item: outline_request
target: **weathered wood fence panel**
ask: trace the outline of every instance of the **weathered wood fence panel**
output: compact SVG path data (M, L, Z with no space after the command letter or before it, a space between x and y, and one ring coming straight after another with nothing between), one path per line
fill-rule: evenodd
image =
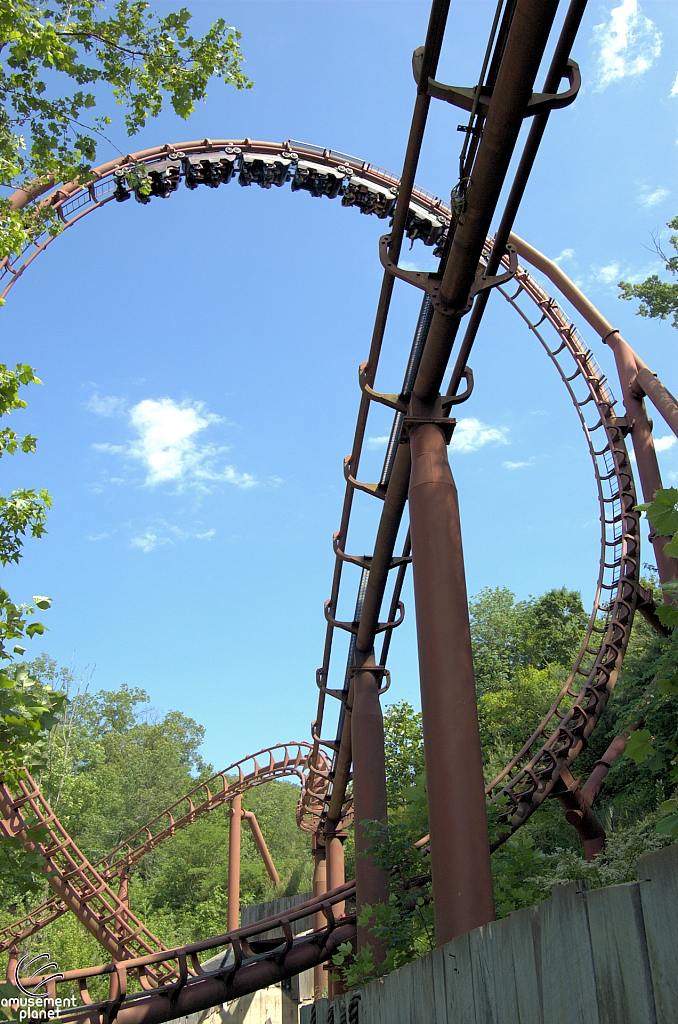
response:
M678 1024L678 843L639 859L639 881L591 891L585 881L559 887L540 906L517 912L460 937L378 981L334 1001L320 1000L301 1009L301 1024Z

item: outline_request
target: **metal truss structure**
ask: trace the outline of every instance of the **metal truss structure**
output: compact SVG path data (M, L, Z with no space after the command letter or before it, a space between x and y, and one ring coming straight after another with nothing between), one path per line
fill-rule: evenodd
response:
M493 919L486 799L500 803L498 847L550 796L557 796L586 841L601 844L591 805L612 760L626 743L617 739L581 791L570 770L598 722L619 673L636 609L658 625L651 596L639 586L640 538L635 482L624 438L632 436L643 495L650 498L661 482L643 395L648 394L674 430L676 403L621 337L570 283L556 283L614 352L625 409L618 408L606 379L573 322L519 262L518 255L549 275L548 260L510 232L550 114L575 100L581 79L570 54L586 3L570 0L541 93L533 90L557 11L558 0L499 0L478 83L472 90L448 86L435 79L450 0L433 0L426 45L413 53L416 99L403 171L400 177L346 154L294 141L204 140L149 149L99 167L87 187L72 183L38 190L30 199L50 206L67 229L98 208L134 199L141 205L170 197L179 187L276 186L340 201L391 223L378 248L384 273L369 353L359 370L360 404L352 449L344 464L346 487L339 528L334 537L335 565L325 616L327 625L311 744L271 748L268 766L233 766L168 809L93 867L85 862L27 774L13 791L6 780L0 789L5 831L47 857L49 880L64 906L73 909L114 958L111 964L68 973L64 980L78 982L84 1004L62 1019L122 1024L172 1020L322 964L342 941L372 942L378 961L381 944L343 906L354 895L359 906L386 898L389 880L371 861L362 821L387 819L381 698L390 683L386 662L392 634L403 619L402 588L409 563L413 566L431 835L417 845L429 844L437 944ZM446 447L456 423L450 414L474 392L469 357L491 292L501 293L541 344L573 401L592 461L601 515L601 552L594 603L584 641L558 697L534 733L489 786L483 784L458 505ZM315 861L314 900L286 915L240 929L178 949L164 950L108 885L151 848L215 807L236 803L246 787L288 775L302 781L297 823L313 835ZM432 98L470 112L450 207L413 182ZM375 386L391 299L396 280L423 291L423 300L400 392L382 394ZM379 481L360 480L361 447L373 402L393 410L393 425ZM379 519L371 557L347 554L352 507L357 491L375 498ZM398 264L404 237L432 246L441 263L436 274L406 270ZM488 234L525 118L532 122L495 236ZM5 295L53 237L45 235L20 257L0 266ZM1 936L5 944L34 932L63 909L46 903ZM337 619L345 564L361 569L352 621ZM343 839L350 814L356 826L356 882L343 883ZM666 538L652 536L661 580L678 575L678 566L662 552ZM322 739L327 697L339 701L338 729L333 740ZM198 954L227 946L219 970L204 973ZM313 912L313 933L295 939L289 922ZM89 979L109 977L108 998L92 1002ZM442 385L462 322L466 327L446 389ZM284 937L271 948L255 936L277 925ZM337 650L337 630L349 633L348 654ZM140 991L128 993L128 979L137 980ZM411 527L402 527L408 503ZM226 776L238 767L238 781Z

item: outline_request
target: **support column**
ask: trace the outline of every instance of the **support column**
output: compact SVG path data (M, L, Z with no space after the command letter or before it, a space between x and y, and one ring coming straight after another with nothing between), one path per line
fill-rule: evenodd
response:
M237 929L239 925L240 873L241 831L242 815L242 795L238 794L229 803L229 839L228 862L228 881L227 928L229 932Z
M494 919L493 890L465 576L457 493L449 463L446 440L440 425L408 419L412 466L409 494L412 548L428 805L436 945L440 945ZM440 402L427 407L414 398L411 413L417 417L440 418Z
M353 769L353 791L356 864L356 902L358 914L362 906L388 901L389 881L387 873L373 864L370 857L362 856L370 844L362 824L365 819L387 822L387 801L385 767L383 719L379 696L381 673L377 672L373 650L368 655L356 650L356 658L363 662L353 669L353 700L351 726ZM381 963L386 955L380 940L375 937L370 928L357 925L357 945L359 949L369 942L373 950L374 963Z
M652 427L648 417L644 401L638 394L635 385L637 373L637 363L632 348L615 332L605 339L613 350L620 382L642 490L645 502L653 502L655 491L663 487L652 433ZM674 578L678 573L678 561L664 553L664 546L670 541L670 536L660 536L649 523L651 531L650 536L653 544L659 577L662 583Z
M125 909L129 910L129 895L128 891L129 883L129 875L127 865L122 870L119 877L118 898L123 905ZM119 938L124 938L127 932L125 924L121 917L122 912L120 910L116 919L115 935Z
M336 832L332 834L326 834L327 887L329 891L343 885L345 880L344 843L347 834L343 832ZM328 997L331 999L345 992L343 982L330 980L328 984ZM337 918L343 917L345 913L345 902L334 904L334 913Z
M314 862L313 887L313 897L317 898L327 892L326 861L326 847L320 844L318 837L314 834L313 839L312 853ZM328 973L324 971L323 964L319 964L314 967L314 999L320 998L324 989L328 984ZM313 915L313 930L318 931L326 927L327 922L322 912Z

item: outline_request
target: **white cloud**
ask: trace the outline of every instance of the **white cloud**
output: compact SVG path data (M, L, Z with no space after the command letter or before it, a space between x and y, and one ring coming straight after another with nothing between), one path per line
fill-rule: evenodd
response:
M95 392L86 403L85 408L92 413L106 417L110 417L122 414L126 408L126 403L124 399L116 396L107 396L101 397Z
M621 265L616 261L613 262L603 267L592 267L595 279L604 284L610 284L615 283L621 278Z
M648 186L643 186L640 191L638 199L639 204L647 208L650 208L661 203L671 194L667 188L660 186L653 190Z
M620 4L611 10L609 19L606 23L595 26L594 37L600 44L598 75L598 84L601 89L614 82L629 76L641 74L648 70L661 53L662 35L651 20L641 13L637 0L621 0Z
M461 453L474 451L490 443L499 444L508 444L506 428L491 427L474 418L463 418L458 420L449 446L450 450Z
M126 445L94 444L94 449L111 454L123 454L141 464L146 473L145 485L154 486L164 483L175 483L180 490L190 486L205 491L209 483L226 482L241 488L250 488L258 483L252 474L239 472L231 465L219 465L219 458L229 447L198 443L198 437L210 426L221 421L220 417L210 413L202 402L188 402L178 403L168 397L158 400L146 399L133 406L129 413L130 422L138 436ZM155 546L159 541L141 538L139 546L151 544Z
M377 436L369 437L367 441L367 448L370 450L378 450L386 446L389 439L389 435L385 435L381 436Z
M181 528L167 523L163 520L158 520L157 524L139 536L133 537L130 541L130 547L138 549L146 554L158 547L166 545L172 545L177 541L194 539L195 540L210 540L214 537L216 532L213 528L203 532L187 531Z
M526 462L524 461L513 462L511 461L504 461L502 464L504 469L513 470L530 466L533 464L532 460Z
M130 542L131 547L140 549L145 553L152 551L156 546L169 543L169 538L158 538L158 536L150 531L146 531L144 535L132 538Z
M672 87L670 94L670 96L674 96L678 95L678 73Z
M654 447L657 452L663 452L671 449L676 443L677 439L675 435L668 435L666 436L654 439Z
M571 248L566 248L562 250L559 256L555 257L553 261L558 264L564 261L571 259L575 254L575 250Z

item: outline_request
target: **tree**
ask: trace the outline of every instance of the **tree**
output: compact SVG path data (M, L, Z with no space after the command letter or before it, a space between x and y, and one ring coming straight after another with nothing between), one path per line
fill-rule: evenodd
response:
M570 667L583 638L588 619L583 607L580 594L563 587L550 590L539 597L516 603L514 594L506 588L484 588L469 602L471 634L476 685L479 694L505 686L520 668L545 669L550 666Z
M0 12L0 186L24 194L26 202L12 203L8 197L0 198L0 259L18 254L46 228L55 235L61 228L50 207L34 201L51 185L64 180L89 181L98 143L112 119L106 114L95 114L98 100L93 90L105 84L111 87L115 103L123 107L127 135L133 135L161 111L166 93L176 113L187 119L198 100L205 98L208 80L216 74L239 89L251 86L241 70L240 34L219 18L201 39L189 34L190 13L184 8L159 18L143 0L118 0L111 9L96 0L2 0ZM44 738L63 699L48 683L41 685L22 665L0 668L0 771L39 763L39 739ZM22 489L0 498L0 564L18 562L27 530L36 538L42 536L51 499L46 490ZM5 590L0 590L0 661L11 661L26 650L18 643L9 651L6 644L44 632L42 623L27 620L35 611L33 606L14 604ZM18 363L14 371L0 363L0 417L27 405L18 393L22 386L41 383L32 367ZM29 434L20 440L11 428L0 430L0 455L35 451L36 439ZM49 608L49 598L35 597L37 608Z
M662 282L657 274L653 274L637 285L622 280L617 284L622 291L618 297L625 300L640 299L638 315L665 320L672 314L672 325L678 329L678 283ZM664 261L666 270L674 275L678 275L678 235L671 235L670 242L676 252L675 256L669 257L662 250L657 237L655 235L655 248L658 254ZM666 224L670 228L678 231L678 216Z
M190 13L184 8L160 17L142 0L118 0L111 6L91 0L4 0L0 7L0 184L12 190L23 190L28 200L37 196L50 184L70 180L88 182L100 140L109 141L104 134L111 122L110 115L97 113L101 86L110 86L115 104L123 107L127 136L134 136L151 116L159 115L166 94L175 112L185 120L206 95L208 81L216 75L240 90L252 86L241 70L240 34L220 17L201 39L189 33ZM12 209L8 198L0 199L0 257L17 254L46 227L53 235L59 232L59 223L48 207L31 202L23 209Z
M4 589L0 590L0 771L10 771L20 766L38 764L42 753L40 744L56 720L55 715L63 703L63 696L31 675L26 666L15 662L15 655L24 655L25 647L15 642L44 633L44 627L39 621L28 621L35 613L35 607L24 604L16 605ZM14 489L8 497L0 496L0 563L4 566L19 561L26 532L39 539L45 532L46 512L52 501L46 490ZM30 366L19 363L13 371L4 364L0 364L0 417L26 407L26 402L19 396L22 386L41 383ZM6 427L0 431L0 456L34 452L37 439L28 433L21 439L12 428ZM35 596L35 605L41 610L47 610L52 602L46 596Z

